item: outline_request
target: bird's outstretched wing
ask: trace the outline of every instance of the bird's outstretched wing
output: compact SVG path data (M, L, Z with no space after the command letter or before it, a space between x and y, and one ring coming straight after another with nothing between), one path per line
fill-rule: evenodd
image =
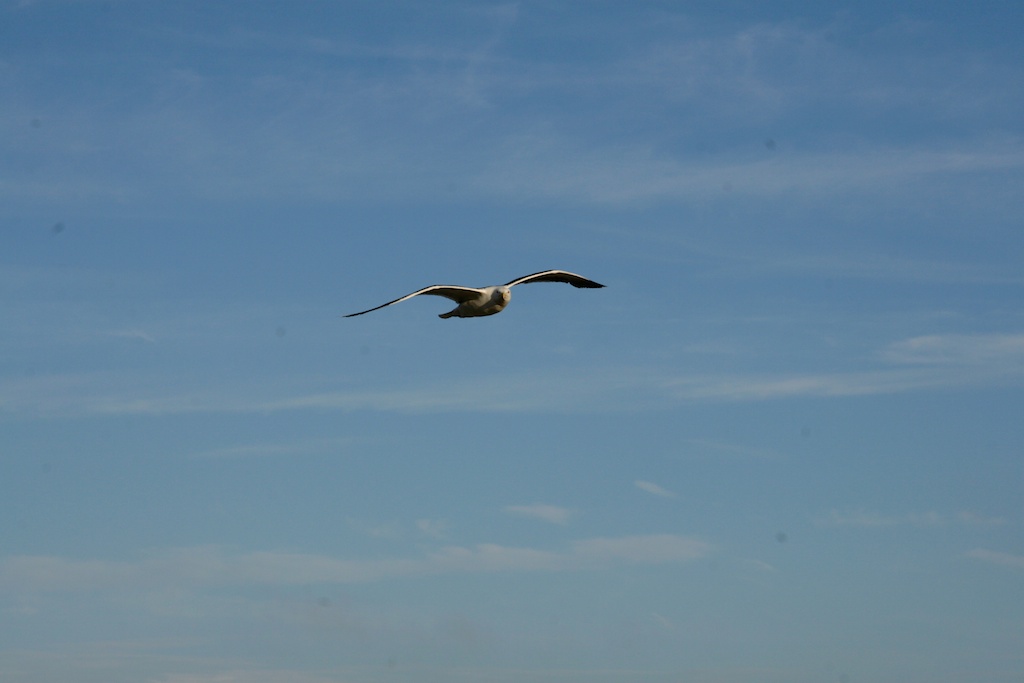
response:
M570 272L559 270L547 270L518 278L504 285L510 287L515 285L536 282L561 282L570 284L578 288L602 288L604 285Z
M445 297L461 304L466 301L479 297L483 292L479 289L459 286L441 285L432 285L376 307L356 313L346 315L342 317L352 317L365 314L406 300L419 295L433 295Z

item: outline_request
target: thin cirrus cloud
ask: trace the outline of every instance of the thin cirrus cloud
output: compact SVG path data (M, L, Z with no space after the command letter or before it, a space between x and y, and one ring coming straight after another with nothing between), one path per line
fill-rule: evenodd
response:
M415 525L421 534L436 539L444 538L447 532L449 525L443 520L424 518L416 519Z
M993 365L998 366L1010 365L1024 361L1024 334L1010 334L969 335L965 334L931 335L919 336L903 340L890 345L884 352L884 358L894 363L913 364L977 366Z
M325 438L323 439L306 439L288 443L267 443L234 445L194 452L188 455L192 458L215 458L282 457L326 453L340 451L352 446L359 441L353 438Z
M867 396L964 387L1019 385L1024 378L1024 334L1011 332L988 334L935 334L902 338L876 350L874 363L856 371L820 373L730 373L674 376L642 367L608 367L598 372L567 369L561 373L484 376L422 387L406 386L304 392L299 384L286 389L251 385L247 379L221 378L212 384L207 377L176 377L172 383L156 375L123 371L13 377L0 384L0 415L60 417L237 413L266 413L315 410L351 411L356 410L409 413L569 411L573 412L654 409L684 402L745 402L797 397ZM218 456L267 454L339 448L345 444L333 442L272 446L240 446L203 454Z
M479 141L478 149L450 150L444 168L436 169L442 149L419 148L398 173L387 161L413 143L392 142L393 151L363 149L350 142L329 144L298 140L279 141L272 164L251 150L224 149L221 158L246 158L211 178L204 168L182 170L173 177L180 191L201 196L242 197L263 189L261 196L300 196L327 201L359 196L434 194L453 184L465 192L486 197L555 199L604 205L654 200L693 200L742 195L761 197L788 196L797 190L825 197L852 191L885 191L893 185L952 175L1019 173L1024 166L1024 151L1013 141L995 148L987 142L964 142L952 149L870 147L853 151L795 151L769 159L736 159L730 151L713 158L685 159L651 157L649 140L608 145L570 138L566 133L533 133ZM0 188L0 195L53 200L53 193L67 192L72 198L128 192L147 193L143 180L118 179L114 170L98 169L91 178L71 179L57 187L45 189L14 181ZM208 144L197 144L195 157L225 145L212 130ZM290 171L288 178L309 176L308 182L289 181L278 174ZM387 174L393 183L378 182ZM173 162L176 153L169 149L167 154Z
M510 515L535 519L559 525L567 525L574 513L572 510L565 508L548 504L537 503L528 505L512 505L504 507L504 512Z
M839 510L833 509L826 515L820 516L814 520L817 526L827 527L874 528L909 527L946 527L954 524L968 526L998 526L1006 523L1005 518L988 516L971 511L961 511L953 515L940 513L935 511L906 513L896 515L864 510Z
M985 377L961 371L951 372L927 372L895 369L891 370L840 373L788 375L758 375L691 377L675 379L667 383L666 390L669 395L679 401L757 401L801 397L835 397L864 396L903 393L920 390L968 386L996 379L990 375Z
M409 413L570 411L575 412L661 408L680 402L745 402L797 397L834 397L878 395L988 385L1018 385L1024 378L1024 335L965 335L917 338L894 344L882 352L884 367L839 373L771 374L729 374L665 377L664 372L635 367L609 368L600 372L569 371L559 376L546 375L485 376L426 388L408 387L282 394L267 393L266 388L221 381L214 387L199 378L176 393L164 393L158 380L104 373L40 376L13 379L0 386L0 414L44 416L91 416L250 413L315 410L351 411L356 410Z
M110 337L135 340L151 343L156 343L156 339L152 334L145 330L137 328L127 328L125 329L115 330L108 333Z
M656 534L620 537L600 537L574 541L560 551L486 543L471 547L445 546L420 557L367 560L351 560L311 554L264 551L236 554L216 545L165 550L136 561L82 560L50 556L15 556L0 560L0 591L16 593L22 591L60 592L156 588L164 581L178 586L344 584L449 574L536 571L550 572L595 570L622 565L651 565L688 563L708 556L714 549L710 544L697 538L668 534Z
M943 525L946 521L944 517L938 513L931 511L923 513L910 513L902 515L887 515L862 510L852 511L831 510L828 515L819 518L814 521L818 526L837 527L877 528L903 526L926 527L934 527Z
M641 490L656 496L668 498L676 497L674 493L652 482L643 480L634 480L634 486Z
M812 252L774 254L759 246L757 252L734 249L728 254L715 254L717 258L732 260L734 268L746 275L800 274L857 280L949 284L1017 285L1024 285L1024 277L1014 270L1001 268L990 263L974 263L899 257L871 254Z
M213 674L195 674L169 673L154 683L338 683L338 679L334 677L325 677L298 670L282 670L268 671L241 669L233 669Z
M771 196L799 190L823 193L876 188L936 174L1018 171L1024 167L1024 151L1016 139L953 142L907 148L867 144L840 152L812 148L756 159L735 158L734 150L709 158L657 156L649 151L667 146L647 131L611 140L604 128L579 126L575 107L566 107L565 121L520 105L543 93L569 93L585 107L598 97L607 119L630 115L620 102L651 101L652 114L676 123L683 108L702 131L730 125L769 127L788 114L806 115L822 105L834 112L837 100L855 115L853 130L879 119L878 111L899 110L911 102L926 102L921 115L965 115L963 103L1003 100L1006 82L977 80L983 55L967 55L960 61L938 53L912 71L846 50L833 36L836 27L801 29L788 23L747 26L722 34L666 35L650 46L585 67L501 51L502 41L451 48L445 43L430 44L416 38L379 45L302 36L287 38L255 29L195 37L226 54L260 48L359 57L382 55L409 63L410 68L382 75L361 58L280 79L245 73L229 88L222 73L174 70L150 73L146 80L180 96L153 98L160 104L125 114L120 102L104 102L88 92L70 104L76 132L46 131L53 159L80 158L79 176L44 185L31 179L0 184L0 196L53 200L93 195L146 194L170 183L198 196L302 196L329 199L385 193L432 195L451 184L482 195L549 197L602 204L666 198L695 199L723 192ZM34 84L49 82L41 75L13 88L18 107L55 96ZM119 163L103 168L82 149L106 148ZM238 132L255 128L262 132L258 145ZM508 15L492 21L493 31L508 29ZM21 144L35 150L39 140L25 138ZM845 119L839 131L845 137L852 123ZM156 141L150 132L157 129L169 132ZM846 73L840 89L833 74ZM8 110L10 121L25 118Z
M967 557L989 563L1024 570L1024 556L1004 552L988 550L988 549L977 548L966 553Z
M1018 172L1024 168L1024 149L991 149L987 143L972 144L956 149L876 149L836 152L805 152L767 160L732 161L724 158L686 161L653 158L643 149L574 150L561 140L524 141L517 157L475 177L474 183L483 191L499 195L535 195L607 203L617 203L657 199L701 199L735 193L768 197L800 191L831 195L848 191L883 190L895 183L905 183L933 176L997 172ZM551 151L562 146L561 155Z

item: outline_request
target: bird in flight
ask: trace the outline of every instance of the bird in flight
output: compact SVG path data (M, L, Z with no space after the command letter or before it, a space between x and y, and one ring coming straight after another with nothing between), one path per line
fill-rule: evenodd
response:
M458 304L456 308L446 313L440 314L440 318L458 317L463 318L488 316L499 313L507 306L511 298L510 288L516 285L537 282L561 282L570 284L578 288L603 288L603 285L570 272L559 270L547 270L518 278L505 284L481 288L445 285L432 285L376 307L342 317L352 317L365 314L406 300L421 295L441 296L450 299Z

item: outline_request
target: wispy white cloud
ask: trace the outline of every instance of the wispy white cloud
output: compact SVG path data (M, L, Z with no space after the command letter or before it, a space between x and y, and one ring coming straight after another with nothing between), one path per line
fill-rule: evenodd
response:
M883 357L890 362L906 364L953 365L973 367L1019 365L1024 364L1024 334L947 334L919 336L892 343L883 353Z
M833 509L828 514L815 519L816 525L828 527L848 527L875 528L909 526L914 527L944 527L956 524L968 526L998 526L1006 523L1005 519L998 517L992 517L971 511L961 511L955 514L943 514L935 511L906 513L897 515L886 514L863 510L839 510Z
M959 522L967 525L986 526L1000 526L1006 524L1007 520L1002 517L995 517L982 514L972 511L964 510L957 513L956 517Z
M702 439L689 439L686 443L692 446L697 450L710 452L716 455L734 457L764 459L778 457L775 452L765 448L727 442L715 439Z
M1020 555L1016 555L1004 552L987 550L987 549L976 548L967 553L967 557L998 565L1006 566L1018 569L1024 569L1024 556Z
M762 373L672 376L664 370L638 366L539 374L491 375L456 381L434 382L425 387L355 388L341 390L304 392L298 384L274 393L263 386L222 380L215 385L196 377L192 387L167 391L159 378L106 373L21 377L0 382L0 414L27 416L73 416L168 415L198 413L266 413L309 410L348 411L364 410L409 413L488 412L593 412L663 408L682 402L764 401L790 398L868 396L976 386L1014 386L1024 381L1024 335L1008 334L917 337L897 342L882 350L876 366L845 372L785 374ZM185 385L184 378L175 378L174 387Z
M1018 170L1024 166L1020 141L1010 140L892 146L884 142L836 145L841 151L813 147L755 158L729 149L731 138L742 137L821 108L823 121L845 111L838 133L846 141L851 123L862 123L868 141L880 113L912 107L922 115L974 117L968 108L1007 109L1005 81L1016 77L1015 69L992 62L979 71L993 76L979 80L977 63L992 61L981 53L963 62L937 51L915 68L893 68L899 49L883 60L844 48L834 25L807 27L790 22L758 23L724 32L703 30L676 15L676 30L633 49L608 51L611 57L584 64L515 53L498 37L515 21L516 11L463 12L483 18L458 41L411 35L373 43L343 34L286 35L260 28L235 27L223 34L182 35L170 26L159 39L168 43L212 46L221 51L288 53L315 60L317 66L286 74L243 71L233 75L165 68L146 74L152 105L125 110L120 101L105 102L96 95L61 101L77 125L34 137L6 135L17 152L61 160L58 183L15 174L0 185L0 196L49 200L88 197L145 197L165 188L202 197L298 197L334 201L348 197L443 196L454 186L462 192L504 197L556 198L601 204L658 199L704 199L725 193L764 196L887 188L927 176ZM33 104L55 97L38 86L46 78L10 83L4 120L26 122ZM682 125L637 125L632 135L612 135L599 125L580 126L579 109L599 107L602 115L586 119L630 120L640 100L649 116ZM703 137L720 130L721 153L712 158L650 151L678 148L681 129ZM371 66L381 59L404 62L409 68L382 71ZM568 93L576 107L536 107ZM97 150L116 163L101 167ZM333 69L319 66L324 55L332 57ZM672 130L672 140L661 139L657 130Z
M398 538L402 535L400 525L394 522L371 522L351 517L346 517L345 522L347 527L358 534L373 538L384 539L394 539Z
M449 526L446 521L437 519L422 518L415 521L416 528L423 534L429 537L437 539L444 538L447 532Z
M889 372L854 372L849 373L796 375L792 376L775 376L757 375L678 378L667 382L669 393L679 400L755 401L806 396L859 396L895 393L949 384L930 375Z
M473 546L444 546L424 556L405 558L349 560L319 555L266 551L235 554L219 546L200 546L159 551L137 561L80 560L49 556L13 556L0 560L0 591L81 591L154 588L169 583L179 586L350 583L444 574L537 571L575 571L608 568L621 564L648 565L684 563L703 558L712 552L712 545L696 538L667 534L637 536L594 538L575 541L563 550L547 550L525 547L513 547L490 543Z
M295 670L268 670L234 669L217 673L201 674L184 674L180 673L168 674L152 679L151 683L341 683L336 676L326 677L305 671Z
M991 149L987 146L945 150L921 149L888 149L795 153L784 158L748 160L707 159L681 161L655 157L645 148L590 151L566 149L563 141L549 140L522 140L511 146L518 151L475 178L475 184L486 193L509 196L526 195L602 203L618 203L663 199L705 200L740 195L767 197L787 195L797 191L828 196L841 193L885 190L897 184L950 175L1024 170L1024 147L1018 144Z
M862 510L848 511L831 510L826 516L817 518L815 522L818 526L875 528L905 526L928 527L942 526L947 522L946 518L936 512L916 513L909 513L902 515L887 515Z
M668 534L588 539L574 542L570 554L574 561L569 565L590 566L601 566L610 561L621 561L631 564L656 564L686 562L706 556L712 550L711 546L697 539Z
M637 480L633 482L636 487L646 492L657 496L669 498L675 497L674 493L652 482L641 480Z
M981 371L953 365L946 368L866 370L837 373L778 376L757 375L680 378L667 383L671 395L680 400L756 401L800 397L843 397L894 394L934 389L947 389L986 385L1010 385L1019 383L1024 375L1024 369L1010 365L991 366Z
M661 628L667 631L676 631L677 628L670 618L656 612L652 612L650 616Z
M1023 285L1024 278L1017 269L1001 268L990 263L974 263L961 260L940 260L920 258L896 257L886 254L855 253L848 250L839 253L832 251L774 254L759 245L757 250L745 251L740 247L734 247L727 253L709 254L725 262L734 261L734 266L723 266L730 272L734 270L738 275L762 274L769 276L795 274L876 281L1004 285Z
M322 453L340 450L352 446L356 440L349 438L323 438L321 439L305 439L294 442L283 443L258 443L227 446L190 453L189 456L195 458L232 458L286 456L295 456Z
M145 330L136 328L127 328L129 329L124 329L112 331L108 335L112 337L143 341L149 343L155 343L156 339L153 335Z
M575 514L573 510L557 506L539 503L527 505L511 505L504 508L505 512L512 515L536 519L556 524L565 525L569 522L570 518Z
M746 565L756 569L761 572L777 572L776 567L765 561L757 559L748 559L743 561Z

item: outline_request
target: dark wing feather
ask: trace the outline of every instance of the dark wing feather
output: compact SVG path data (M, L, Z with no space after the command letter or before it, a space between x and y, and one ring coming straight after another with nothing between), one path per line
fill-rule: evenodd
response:
M468 287L441 285L432 285L381 305L361 312L346 315L342 317L352 317L365 314L406 300L419 295L431 295L442 296L461 304L466 301L471 300L481 295L481 290Z
M604 285L567 271L557 270L547 270L518 278L506 284L509 287L520 284L535 282L561 282L570 284L578 288L602 288Z

